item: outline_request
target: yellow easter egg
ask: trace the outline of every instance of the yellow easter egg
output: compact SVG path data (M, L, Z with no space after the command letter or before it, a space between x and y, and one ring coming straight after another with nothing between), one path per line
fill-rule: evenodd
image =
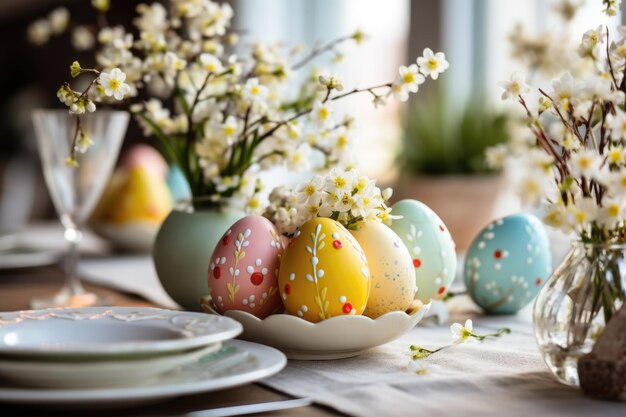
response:
M415 282L414 269L412 259L408 250L400 238L388 227L381 222L358 222L351 232L365 253L369 265L371 285L369 297L364 315L375 318L392 311L405 311L413 301L417 288Z
M122 184L118 185L118 189L108 208L108 218L112 223L121 224L133 221L139 221L150 222L158 224L164 220L172 209L172 199L166 183L164 179L156 177L153 173L139 166L130 169L125 180Z
M317 322L334 316L362 314L366 307L370 289L370 274L365 254L358 243L346 228L334 220L326 218L313 218L304 224L290 242L283 255L279 272L279 286L283 303L288 313L301 317L311 322Z

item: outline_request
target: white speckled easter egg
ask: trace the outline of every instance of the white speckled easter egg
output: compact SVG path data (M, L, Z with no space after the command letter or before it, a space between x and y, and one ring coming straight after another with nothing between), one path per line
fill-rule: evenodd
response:
M362 248L368 261L371 284L369 297L364 315L375 318L392 311L405 311L413 301L416 291L414 269L411 257L406 247L399 237L388 227L381 222L358 222L350 231Z
M278 230L270 221L263 217L254 215L250 215L238 220L222 237L218 243L210 259L208 275L208 284L212 300L217 311L223 314L226 310L242 310L261 318L265 317L282 309L278 287L278 273L282 254L284 249L281 237Z
M403 216L398 219L394 219L391 228L402 240L409 251L414 268L416 282L418 289L416 298L427 304L431 299L439 299L443 298L455 277L457 262L454 242L447 228L437 214L427 206L419 201L406 199L398 202L392 206L392 215Z
M482 230L469 247L465 260L464 277L468 292L472 299L487 312L495 314L513 314L532 301L552 271L549 239L543 225L535 216L528 214L515 214L495 221Z
M283 303L290 314L299 316L311 322L317 322L335 316L357 314L362 314L366 306L370 290L370 274L367 261L362 248L346 228L334 220L326 218L313 218L304 224L290 242L283 255L279 275L279 286Z

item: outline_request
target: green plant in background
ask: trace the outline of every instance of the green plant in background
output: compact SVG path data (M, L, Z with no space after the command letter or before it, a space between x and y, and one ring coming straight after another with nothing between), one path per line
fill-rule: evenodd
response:
M440 96L435 96L429 100L425 100L410 107L406 117L403 139L403 145L399 157L399 161L404 171L416 174L438 175L465 174L482 174L492 172L485 160L485 150L490 147L508 141L507 123L508 115L489 110L480 100L473 99L456 116L446 108Z

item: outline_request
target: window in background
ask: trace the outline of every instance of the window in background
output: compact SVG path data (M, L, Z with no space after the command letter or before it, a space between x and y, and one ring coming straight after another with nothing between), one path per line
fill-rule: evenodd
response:
M548 31L551 35L562 35L576 47L585 31L601 24L608 25L610 33L615 33L615 28L620 22L620 16L609 18L602 13L602 5L600 0L586 0L574 19L566 28L560 16L554 12L554 7L563 3L563 0L529 0L521 1L479 0L461 1L453 0L443 0L442 48L448 54L451 67L445 79L447 100L451 108L466 102L471 95L483 95L491 105L499 107L503 104L500 99L501 91L498 82L509 78L512 73L520 69L520 63L511 58L511 48L509 37L520 23L526 35L535 36ZM542 85L552 80L541 80Z
M290 47L302 43L309 47L314 46L318 41L326 42L340 36L353 33L358 27L370 36L362 45L347 44L342 48L346 58L331 70L343 80L346 89L390 81L396 76L398 67L410 61L406 56L409 27L409 0L397 0L386 2L383 8L379 0L266 0L262 2L253 0L236 0L234 4L237 27L245 30L241 41L249 43L257 41L268 42L281 42ZM401 131L400 106L391 99L386 107L375 109L368 94L360 94L337 103L336 110L349 109L356 119L355 137L360 168L365 174L383 181L389 178L392 165L398 148ZM312 63L320 68L328 68L330 56L325 59L320 58Z

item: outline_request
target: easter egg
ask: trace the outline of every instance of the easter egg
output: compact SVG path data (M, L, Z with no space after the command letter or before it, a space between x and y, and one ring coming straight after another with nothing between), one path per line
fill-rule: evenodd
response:
M172 209L172 200L164 179L157 177L150 171L140 166L136 166L129 169L120 169L115 172L92 216L96 223L124 224L140 222L151 224L158 227Z
M392 215L402 216L400 218L394 219L391 228L402 240L409 251L413 264L416 283L418 290L415 297L426 304L432 299L440 299L444 297L455 276L457 263L455 244L446 226L436 213L427 206L419 201L406 199L398 202L392 206Z
M192 199L192 194L188 182L185 177L183 173L179 167L175 165L171 165L168 172L166 181L171 193L174 202L188 201Z
M371 285L369 297L364 314L372 318L376 318L388 312L395 311L405 311L413 301L417 289L415 281L414 268L411 256L399 237L388 227L380 222L371 221L357 223L350 231L365 253L369 265Z
M168 166L164 159L158 151L151 146L143 144L139 144L131 147L124 155L121 162L122 167L130 169L140 166L149 171L160 178L165 179L168 171Z
M211 257L208 272L208 284L212 301L217 311L222 314L229 310L238 310L245 311L258 317L263 318L282 309L278 287L278 272L284 247L278 230L271 222L262 216L250 215L239 220L231 226L218 242Z
M535 216L527 214L516 214L494 221L483 229L474 240L468 250L465 261L464 278L468 293L475 302L490 314L513 314L532 301L551 273L552 267L549 240L544 226Z
M284 253L279 273L279 286L283 303L288 313L299 316L311 322L317 322L335 316L362 314L366 306L370 289L370 274L367 261L362 248L346 228L334 220L326 218L313 218L305 223L290 242Z

